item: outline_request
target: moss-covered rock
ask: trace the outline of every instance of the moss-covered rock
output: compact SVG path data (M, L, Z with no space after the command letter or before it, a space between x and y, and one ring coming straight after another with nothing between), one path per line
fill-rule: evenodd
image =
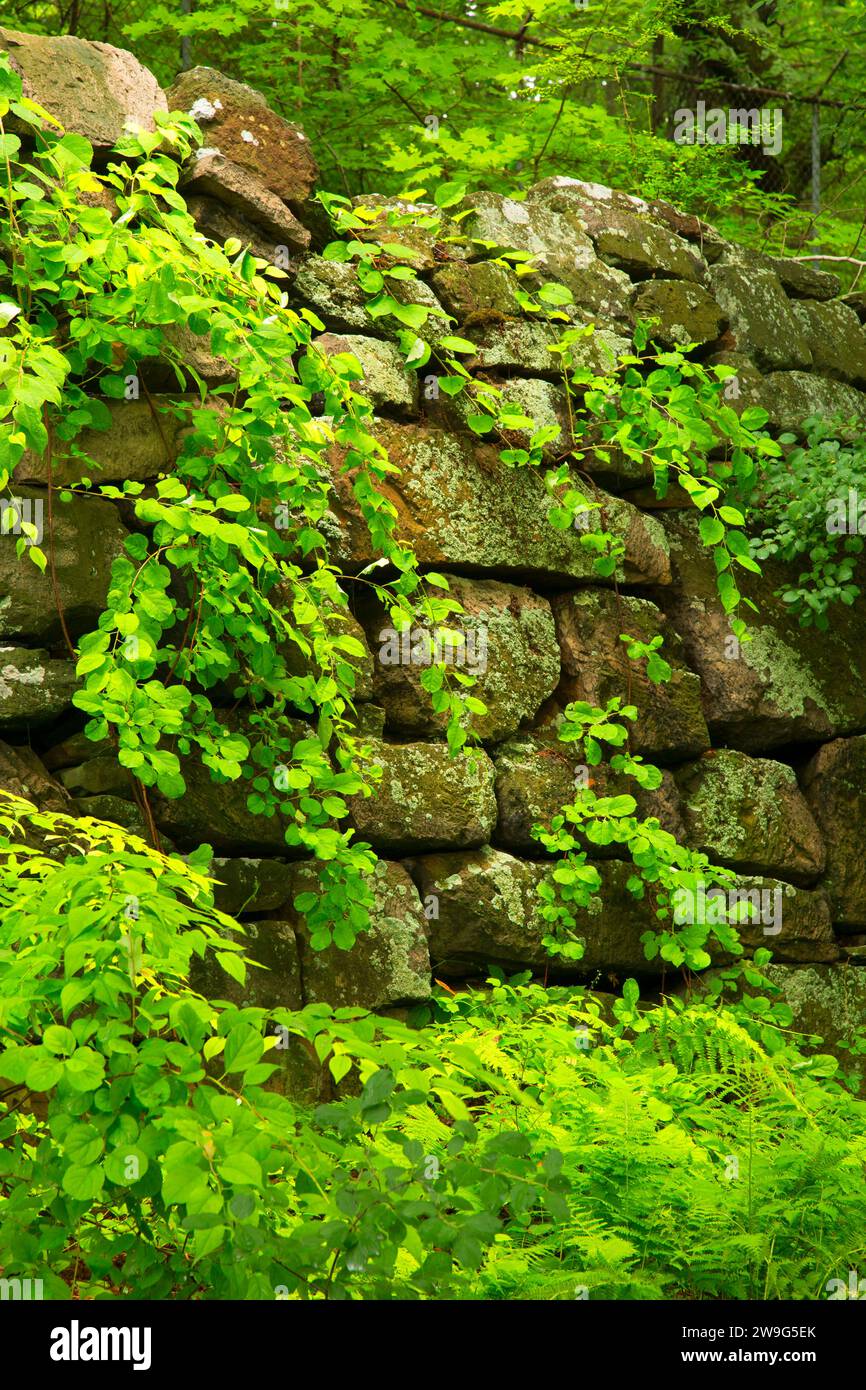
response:
M662 346L671 348L693 342L703 344L715 341L721 332L725 319L717 303L701 286L686 281L670 280L650 280L638 286L631 301L635 319L654 321L650 331L651 338Z
M726 259L710 269L710 291L730 324L730 348L752 358L760 369L767 372L811 366L812 357L807 334L775 272L751 261Z
M363 373L362 380L353 383L353 388L365 395L377 413L403 419L417 417L419 396L418 374L406 367L402 355L394 344L363 335L329 333L318 336L313 343L328 356L347 353L355 357Z
M449 620L448 630L462 634L464 641L452 651L442 644L441 652L447 666L477 679L472 693L485 703L488 713L473 717L473 726L483 740L497 741L514 733L523 721L532 719L555 688L559 675L559 656L552 614L547 600L526 589L491 580L473 580L449 576L450 591L465 611ZM448 717L435 713L420 680L431 659L423 628L401 639L379 609L363 617L375 662L374 693L386 711L388 732L402 736L443 736Z
M866 928L866 856L863 851L863 827L866 820L866 735L852 738L835 740L824 745L807 765L802 778L806 800L823 835L827 851L825 886L830 896L833 918L838 930L848 932Z
M601 971L660 973L663 963L648 961L639 937L657 923L648 899L637 900L625 886L634 871L630 865L612 860L599 865L603 888L586 909L576 911L576 933L584 947L584 956L576 962L551 957L542 942L549 929L541 915L542 902L536 890L550 872L550 863L527 862L488 846L476 851L424 856L407 862L427 909L431 959L435 975L456 978L484 974L490 964L512 970L529 968L558 977L591 976Z
M537 376L549 376L558 382L562 375L561 360L549 351L558 336L544 321L506 318L501 320L494 319L473 332L473 340L478 350L476 362L485 371L505 371ZM592 332L576 341L570 349L574 367L598 374L611 374L621 356L632 351L631 341L609 327L594 327ZM574 325L583 326L590 321L584 317L572 314Z
M593 551L581 542L582 530L557 530L547 520L555 503L535 468L513 469L501 461L498 449L435 427L383 423L377 434L401 473L388 476L379 489L398 511L397 534L413 546L420 563L475 572L494 571L499 577L521 579L543 578L548 583L576 580L595 581ZM665 535L660 524L620 499L600 494L605 510L604 525L597 510L590 515L589 531L610 530L623 538L626 553L618 577L628 583L667 584L670 572ZM334 449L331 458L334 487L329 537L333 559L342 565L365 567L377 558L353 494L354 472L343 470L343 455Z
M519 317L522 311L519 294L520 286L516 274L505 266L493 261L484 261L467 264L457 262L442 266L432 275L432 284L443 307L463 325L470 317L475 320L491 315L502 317Z
M660 610L646 599L618 596L604 590L588 589L557 596L552 603L562 660L562 677L557 694L562 705L577 699L604 708L609 699L622 695L638 708L640 718L632 727L634 749L652 759L680 759L697 756L711 745L701 703L700 679L683 663L679 640ZM659 635L665 637L661 654L673 668L670 682L652 683L646 675L646 661L630 661L621 633L647 644Z
M762 258L776 274L789 296L796 299L827 300L835 298L839 293L841 284L837 276L822 270L809 263L786 257L767 256Z
M198 66L180 73L167 93L170 109L191 112L203 130L205 147L218 149L225 158L249 171L283 201L297 205L310 196L318 171L309 142L299 127L286 121L269 108L263 96L256 90L230 78L213 68Z
M736 750L720 748L676 770L675 776L683 798L683 814L688 843L718 863L752 874L782 879L797 884L813 884L824 870L826 855L821 833L801 793L793 770L787 765L767 759L752 758Z
M153 75L130 53L105 43L90 43L72 35L46 36L0 28L0 48L7 52L13 69L23 77L23 96L37 103L68 131L84 135L99 153L109 153L129 128L147 131L155 130L154 114L167 111L166 98Z
M564 805L575 800L581 787L586 786L598 796L625 794L634 796L638 804L636 813L640 818L656 817L664 829L681 839L683 834L679 794L672 774L664 769L661 787L651 791L642 790L632 779L614 773L606 762L590 768L585 765L576 744L559 742L554 723L537 731L519 734L498 747L493 754L496 771L495 785L499 815L493 843L512 852L536 855L543 853L539 842L531 834L533 824L548 826ZM594 858L627 857L627 850L618 843L609 846L585 845Z
M820 964L797 966L772 963L764 972L780 992L781 1000L789 1005L793 1013L792 1027L802 1033L817 1036L823 1040L820 1050L837 1058L841 1071L859 1081L860 1095L866 1094L866 1063L862 1057L854 1057L839 1043L850 1043L862 1028L866 1010L866 970L844 964L832 965Z
M260 915L277 911L288 903L292 893L292 868L280 859L214 858L211 873L217 884L214 895L216 908L235 917L241 914Z
M199 156L189 168L183 178L184 191L217 199L262 230L268 237L292 250L302 250L309 246L310 233L298 220L278 195L270 191L254 173L221 154L202 149Z
M441 849L478 846L489 840L496 818L493 764L480 749L452 757L445 743L417 743L395 744L379 742L371 744L374 762L382 769L382 776L371 797L355 796L350 801L352 819L359 839L369 842L379 852L392 855Z
M839 947L834 936L829 901L824 891L803 889L776 879L739 877L735 888L755 907L752 916L737 926L738 934L748 956L759 948L771 950L776 962L833 962L839 958Z
M359 935L350 951L339 950L335 945L317 953L310 949L308 931L298 913L293 918L298 940L305 1002L326 1002L336 1007L357 1007L378 1009L427 1000L431 986L430 963L422 905L414 884L400 864L379 860L374 873L373 886L375 901L370 930ZM303 864L294 867L294 895L315 890L317 879L315 865Z
M687 280L702 280L706 269L701 256L686 242L666 225L653 217L649 204L642 199L615 191L602 185L561 177L553 177L535 186L530 192L530 206L542 205L546 211L576 218L578 227L588 235L600 259L638 278L666 276Z
M751 751L765 751L782 744L816 741L862 729L866 723L866 649L860 610L841 607L830 629L816 641L813 631L800 627L776 593L790 582L790 569L765 561L761 578L742 572L738 579L743 593L755 604L757 612L749 614L750 641L739 643L733 637L716 592L715 575L691 517L664 518L675 582L655 595L683 641L687 664L701 676L705 715L713 740Z
M111 502L77 496L67 503L54 499L54 558L59 596L69 630L74 637L94 627L104 607L113 561L121 552L127 532ZM0 535L0 638L21 638L37 643L59 641L63 633L48 569L42 574L25 554L19 559L16 553L16 534ZM24 520L48 532L47 495L37 489L16 487L15 494Z
M300 1009L303 1003L301 991L300 964L295 932L291 920L263 920L245 923L242 932L227 931L225 936L240 943L252 963L247 966L245 982L240 983L226 973L210 952L203 960L192 957L190 981L193 987L208 998L227 1000L240 1007Z
M24 731L52 723L71 705L72 695L77 687L74 666L71 661L51 659L45 650L0 646L0 729L4 732Z
M163 398L158 395L150 400L105 401L111 423L106 430L87 429L81 432L72 445L54 439L52 454L52 475L55 486L77 483L85 476L96 484L127 479L143 481L171 472L179 455L186 426L184 422L165 409L168 399L177 400L177 396ZM15 483L48 485L47 457L27 451L13 472ZM73 457L70 451L73 447L87 458Z
M796 302L793 307L803 326L811 353L813 370L825 376L861 386L866 385L866 333L853 309L841 303L819 303L808 300Z

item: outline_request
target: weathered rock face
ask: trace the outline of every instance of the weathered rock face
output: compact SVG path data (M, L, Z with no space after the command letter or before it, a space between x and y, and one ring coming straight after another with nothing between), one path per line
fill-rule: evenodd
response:
M304 248L309 245L310 235L279 197L261 184L259 180L246 169L219 154L207 154L197 160L186 176L184 187L196 194L218 199L263 230L268 236L292 249Z
M328 239L321 212L310 203L317 166L304 133L269 110L260 94L205 67L181 74L166 98L132 56L103 45L0 32L29 94L93 142L102 161L129 121L150 130L165 105L193 113L204 135L204 150L179 173L198 229L219 243L233 237L282 271L291 307L319 316L312 351L355 357L376 433L397 469L381 486L396 512L398 537L415 548L421 568L444 572L464 611L447 623L465 642L436 650L452 680L468 672L488 712L474 719L482 748L452 759L422 677L432 657L422 632L398 633L371 600L366 568L379 558L358 508L356 475L335 446L326 463L330 510L321 527L348 602L339 622L368 648L352 658L358 730L383 770L377 796L353 798L345 828L386 856L376 869L373 926L350 951L313 952L294 898L318 885L318 869L286 847L283 820L250 813L247 781L215 785L208 771L188 761L183 799L149 798L165 848L213 844L217 903L244 923L248 954L269 967L239 986L220 971L202 977L201 989L238 1001L295 1007L310 1001L393 1009L428 998L431 975L483 977L490 963L573 979L660 974L661 962L647 962L640 936L658 926L652 899L628 891L633 868L622 845L583 845L600 869L602 894L577 916L583 960L550 963L537 888L554 866L531 829L549 823L585 784L600 795L635 794L639 817L654 817L679 840L734 868L764 914L740 929L746 952L767 945L802 1025L834 1038L863 1007L861 973L835 961L866 963L866 880L859 834L866 802L866 606L836 609L828 633L799 629L776 594L791 585L791 571L767 563L763 577L738 576L751 602L751 642L736 643L716 594L714 568L683 493L655 496L651 462L587 449L569 479L600 507L566 531L550 523L560 497L543 483L546 468L570 461L576 395L567 396L551 342L564 324L593 329L574 346L576 363L607 375L642 320L662 348L695 342L703 359L735 368L734 410L763 406L772 432L800 435L810 414L866 421L866 299L811 264L748 252L677 208L567 177L545 179L520 200L478 192L470 216L430 229L431 209L376 195L354 200L376 210L359 237L402 244L413 273L388 285L398 303L429 310L417 336L435 348L448 333L468 340L464 364L518 410L514 426L479 437L472 393L443 390L436 356L418 372L406 364L405 324L370 314L354 267L309 251ZM48 458L24 455L12 483L21 517L44 531L72 641L95 626L132 514L108 501L58 495L71 482L153 481L176 470L186 430L169 403L237 381L236 365L213 351L209 335L170 325L161 355L138 362L150 399L104 402L107 428L52 442L53 536L48 546ZM147 833L130 778L108 746L85 739L51 579L14 551L21 526L0 527L0 723L0 785L49 808L108 819L136 834ZM664 766L660 789L645 792L557 736L567 701L603 706L618 695L639 708L630 748ZM626 655L622 634L646 643L660 636L673 679L657 685ZM595 565L598 531L613 531L625 548L617 575L601 579ZM505 463L500 448L527 449L535 428L549 427L541 468ZM551 279L574 296L551 324L537 292ZM322 675L316 653L284 651L292 675ZM536 270L519 278L499 253L508 247L533 254ZM112 213L112 198L89 193Z
M73 36L46 37L0 28L0 48L8 52L12 66L23 78L23 95L46 109L69 130L84 135L99 153L108 153L126 131L132 129L154 131L154 111L167 109L167 102L154 77L130 53L107 44L85 41Z
M618 596L601 590L587 590L556 597L553 607L562 659L562 679L557 693L562 704L578 699L604 708L608 700L628 691L628 702L637 706L640 716L633 728L634 749L652 759L672 760L695 756L711 746L701 705L700 681L677 657L679 643L656 606L645 600ZM661 652L673 668L670 682L652 684L644 672L645 662L631 662L620 633L645 643L662 634L666 639Z
M3 732L24 731L28 728L48 724L65 712L77 685L73 664L68 661L51 659L45 651L14 647L0 647L0 728Z
M839 931L848 931L866 928L866 857L863 853L863 826L866 815L866 736L839 739L824 745L807 766L803 775L805 798L827 844L826 876L824 883L830 897L833 919Z
M821 834L798 787L795 773L787 765L765 759L755 759L734 750L713 750L696 762L684 765L675 776L683 798L684 821L689 842L723 864L746 872L780 878L795 883L813 883L824 870L826 853Z
M382 768L382 778L375 795L369 798L358 796L351 799L352 819L359 839L369 842L377 852L394 856L414 850L433 850L456 846L475 847L489 841L496 819L496 801L493 788L494 770L489 758L481 751L452 757L446 744L424 743L393 744L373 743L373 762Z
M222 156L254 174L267 189L289 204L303 203L310 196L318 171L308 140L300 128L285 121L269 108L260 93L208 67L196 67L180 74L166 94L171 110L184 110L194 117L204 133L204 147L217 148Z
M397 509L399 535L412 544L421 563L477 573L492 572L511 578L542 579L547 582L592 581L594 554L580 539L584 532L556 530L547 520L555 503L535 470L510 468L500 460L497 449L439 429L383 423L377 434L402 472L382 485L380 491ZM664 533L659 523L620 498L605 497L605 528L593 511L590 531L610 530L624 538L626 556L619 577L630 583L667 584L670 571ZM340 563L364 566L376 558L352 492L353 475L342 472L342 459L334 453L334 554Z
M127 533L113 505L104 501L76 496L67 504L54 497L54 554L59 595L69 630L76 637L94 626L104 607L113 560L120 554ZM0 535L0 637L25 639L34 642L57 641L61 635L61 625L48 572L42 573L24 556L17 558L15 533ZM46 494L30 488L16 488L16 497L23 520L42 528L48 528L48 507Z
M464 610L447 628L465 639L451 651L444 642L432 649L424 640L424 630L397 633L379 611L364 620L374 660L374 695L386 710L386 729L402 736L443 736L448 716L434 712L429 694L421 686L421 676L440 651L450 669L476 678L472 693L487 705L487 714L477 716L473 726L482 740L497 741L514 733L524 721L531 721L556 686L559 675L559 655L551 609L546 600L527 589L490 580L471 580L449 575L450 590Z
M728 320L734 349L750 356L762 370L773 372L779 369L806 368L811 365L812 356L806 329L790 303L776 274L772 271L753 264L728 263L715 265L710 272L710 285L713 296Z
M356 1006L375 1009L423 1001L429 997L431 985L430 961L422 905L414 885L402 866L380 859L374 877L375 906L369 930L358 937L350 952L332 946L321 952L312 952L305 926L296 913L293 919L299 944L304 998L308 1002L325 1001L335 1006ZM296 866L294 877L294 895L316 889L316 868L305 864Z
M705 563L694 526L665 519L675 582L656 595L682 640L687 663L701 678L704 713L714 742L757 752L785 744L814 741L858 730L866 724L866 649L859 635L863 621L859 611L841 608L830 630L817 643L811 630L798 627L775 592L784 580L784 571L767 564L762 579L743 573L741 589L759 609L748 626L753 640L739 644L731 635L729 624L715 596L715 578Z

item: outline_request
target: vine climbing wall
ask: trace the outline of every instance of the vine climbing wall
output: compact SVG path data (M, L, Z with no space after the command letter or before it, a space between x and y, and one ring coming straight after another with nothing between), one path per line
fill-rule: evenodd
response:
M675 488L659 500L647 469L613 452L584 459L605 527L624 543L618 574L599 581L581 530L548 525L552 500L535 469L509 467L477 434L434 374L406 367L393 318L371 317L353 266L320 255L331 234L314 196L316 161L303 132L271 112L258 94L206 67L185 72L166 94L128 52L71 39L0 33L29 95L90 141L103 162L128 121L147 129L160 108L192 113L206 140L180 185L200 231L219 242L234 236L285 273L291 303L321 320L320 347L357 357L395 472L384 488L421 563L447 576L460 603L463 644L444 656L472 676L488 711L476 721L482 744L473 758L452 758L422 682L425 645L395 630L352 578L376 559L336 448L326 529L334 562L346 579L365 656L359 682L359 722L383 771L378 795L352 805L356 833L379 853L374 923L350 952L312 952L292 899L316 884L315 866L287 852L282 821L250 813L245 783L214 784L207 771L190 765L183 798L152 800L162 844L185 853L204 841L215 848L220 906L246 924L251 954L271 969L248 987L260 1004L326 1001L394 1009L428 998L432 981L483 978L488 965L548 970L537 890L546 856L531 832L599 774L557 739L557 721L569 700L602 704L627 689L639 712L634 749L665 769L661 788L640 794L640 812L736 873L767 909L742 930L748 949L767 945L796 1022L833 1042L866 1005L866 863L859 840L866 815L866 611L862 602L835 610L826 633L800 627L779 595L797 576L770 562L742 585L756 606L750 642L738 642L718 601L712 560L698 538L693 507ZM583 350L598 371L629 346L635 321L652 320L661 346L697 343L701 360L731 366L724 394L737 411L763 406L773 433L797 432L810 414L866 420L866 295L840 296L837 280L808 263L775 259L726 242L713 229L667 205L580 181L577 166L530 189L522 202L491 193L473 196L473 212L444 238L410 224L416 276L394 286L405 302L444 311L440 328L474 343L473 369L538 423L557 427L545 451L552 460L568 450L566 401L545 326L529 313L515 271L489 255L490 245L523 251L572 294L568 317L596 327ZM56 597L73 640L96 625L131 518L123 503L77 497L52 509L57 587L17 557L13 527L0 537L0 785L38 803L145 831L129 780L109 746L90 743L70 702L77 681L63 641ZM147 485L170 471L184 440L182 424L159 409L179 388L155 358L130 375L127 399L109 401L112 429L78 439L106 482L133 478ZM681 986L642 950L653 909L627 891L630 868L611 845L601 852L602 895L579 921L586 954L551 975L587 979L602 989L635 974L651 988ZM47 527L47 463L26 455L11 486L20 517ZM626 658L621 632L648 642L661 634L673 679L655 686ZM190 331L183 345L188 368L211 387L231 382L234 367ZM58 457L52 484L76 481L80 464ZM372 195L362 201L386 214L396 204Z

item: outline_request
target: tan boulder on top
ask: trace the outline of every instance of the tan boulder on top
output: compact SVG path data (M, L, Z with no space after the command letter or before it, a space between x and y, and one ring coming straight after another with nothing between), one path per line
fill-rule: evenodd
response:
M12 66L23 78L23 94L45 108L69 130L87 137L98 153L110 151L128 129L155 130L154 111L167 111L166 99L154 76L129 52L104 43L85 41L73 36L41 36L0 28L0 51L7 51Z

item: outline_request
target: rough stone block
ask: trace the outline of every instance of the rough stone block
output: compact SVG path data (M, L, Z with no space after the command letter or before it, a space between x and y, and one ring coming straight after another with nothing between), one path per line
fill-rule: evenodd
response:
M824 885L830 897L833 918L838 930L848 932L866 928L866 856L863 851L863 826L866 821L866 734L858 737L835 740L821 747L805 769L802 780L807 803L823 835L827 851L827 870Z
M377 852L394 855L447 848L474 847L488 842L496 819L496 801L493 788L494 770L489 758L479 750L452 757L446 744L420 743L392 744L373 743L373 761L382 768L382 776L371 797L355 796L350 801L352 819L359 839L370 843Z
M7 51L13 68L23 77L23 95L49 111L67 130L86 136L98 153L107 154L129 129L155 130L154 112L167 110L166 99L152 74L131 53L101 42L88 42L72 35L44 36L0 28L0 48Z
M529 590L491 580L472 580L449 576L450 591L465 611L448 619L447 631L462 634L464 641L452 649L441 643L441 657L450 668L477 678L472 693L486 704L488 713L473 717L473 726L480 738L494 742L515 732L524 720L531 720L554 689L559 675L559 654L549 602ZM420 684L422 675L432 660L424 629L397 633L380 609L363 617L375 663L374 696L385 707L388 732L404 736L443 736L448 717L434 712L429 695ZM439 656L435 645L431 656Z
M634 750L652 759L675 760L697 756L711 745L702 709L700 679L682 661L680 640L659 609L647 600L614 595L605 590L589 589L556 596L552 603L562 657L562 678L557 692L560 702L585 701L603 708L612 697L620 696L638 707L639 720L631 726ZM620 633L646 643L661 635L665 639L659 654L673 667L670 682L652 683L645 674L646 662L630 660Z
M318 172L309 142L299 127L283 119L269 108L263 96L251 87L233 80L213 68L199 66L181 73L166 93L171 110L183 110L193 115L203 131L205 147L217 148L223 156L257 176L266 188L291 205L301 203L310 197Z
M305 1003L326 1002L336 1007L386 1008L405 1003L419 1003L429 998L431 985L430 963L422 905L414 884L400 864L380 860L375 868L373 886L375 901L370 930L359 935L349 952L332 946L318 953L310 949L308 931L298 913L293 918L298 938ZM315 865L297 864L294 873L294 895L315 890L317 880Z
M112 563L120 553L127 533L112 502L75 496L67 504L54 495L54 553L59 595L68 628L74 637L95 627L107 594ZM0 637L21 637L30 642L60 641L62 634L49 572L40 573L26 554L16 557L16 534L0 535ZM42 547L48 555L48 514L46 493L15 486L15 497L31 503L31 515L40 517L45 534Z
M555 529L547 519L554 503L536 469L515 469L501 462L498 449L436 428L384 423L377 434L400 472L379 484L379 490L398 509L397 535L414 546L420 563L475 572L493 571L503 577L521 579L543 578L546 583L579 581L598 582L593 570L594 552L580 541L584 531ZM645 515L621 499L599 493L604 511L604 525L597 510L590 514L587 531L610 530L624 539L625 555L618 578L632 584L668 584L670 571L664 530L656 519ZM368 531L354 499L352 473L343 470L344 455L335 449L330 457L334 482L332 527L329 535L334 559L341 564L365 566L375 559Z
M678 769L675 776L683 798L683 815L688 843L718 863L747 873L782 879L797 884L813 884L825 869L826 853L821 833L797 784L796 776L788 765L766 759L756 759L731 749L713 750L695 762Z

